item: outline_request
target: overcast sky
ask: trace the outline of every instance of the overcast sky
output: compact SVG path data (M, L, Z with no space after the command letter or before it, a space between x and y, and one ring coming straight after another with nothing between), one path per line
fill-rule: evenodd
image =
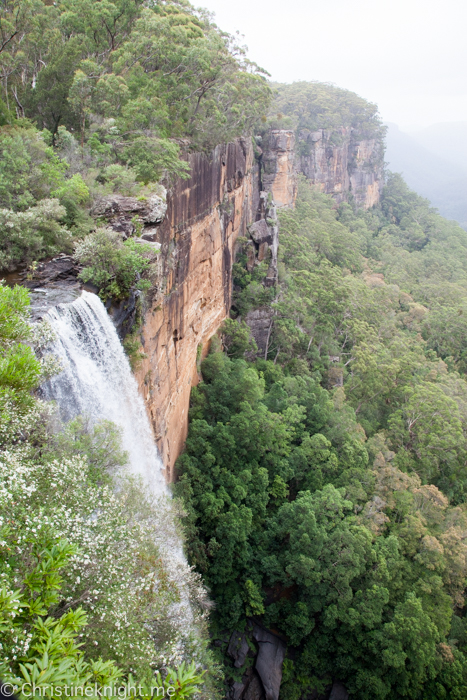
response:
M191 0L196 5L201 5L214 12L217 26L230 33L240 30L249 49L249 57L270 72L273 79L278 81L315 80L330 82L353 91L378 104L383 121L395 122L403 129L427 126L438 122L467 121L467 0L203 0Z

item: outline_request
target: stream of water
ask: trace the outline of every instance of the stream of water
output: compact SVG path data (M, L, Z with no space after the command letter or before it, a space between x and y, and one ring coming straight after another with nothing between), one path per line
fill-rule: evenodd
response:
M62 420L67 421L79 415L87 415L92 421L109 420L121 428L122 435L122 447L129 453L129 472L141 477L154 495L161 495L168 492L163 473L164 468L156 446L144 404L115 328L102 302L97 295L83 291L80 297L68 304L60 304L47 312L46 318L55 332L56 338L52 351L61 359L63 371L49 380L43 387L44 398L57 401Z

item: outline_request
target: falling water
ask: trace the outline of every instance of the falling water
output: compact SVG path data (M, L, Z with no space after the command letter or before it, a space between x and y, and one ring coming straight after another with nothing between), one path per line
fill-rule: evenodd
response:
M63 419L67 421L79 415L89 416L92 421L110 420L122 429L122 446L129 454L129 469L133 475L141 476L154 495L161 495L167 492L163 471L163 465L156 446L143 401L139 394L137 386L115 328L99 297L84 290L80 297L70 304L61 304L49 310L46 317L55 332L56 340L52 350L61 360L63 371L49 380L43 387L44 398L56 401Z
M121 428L122 446L129 455L128 470L137 477L141 477L153 496L152 502L157 504L159 526L154 533L166 578L178 596L165 612L178 636L179 644L188 644L192 634L197 639L199 630L193 605L198 606L204 599L205 593L188 564L183 551L183 545L176 522L175 512L171 508L170 494L164 479L162 462L157 449L143 401L114 326L98 296L84 291L80 297L69 303L62 303L50 309L45 317L53 328L56 338L51 351L61 359L63 370L42 386L44 398L56 401L63 421L67 421L84 414L94 422L108 419Z

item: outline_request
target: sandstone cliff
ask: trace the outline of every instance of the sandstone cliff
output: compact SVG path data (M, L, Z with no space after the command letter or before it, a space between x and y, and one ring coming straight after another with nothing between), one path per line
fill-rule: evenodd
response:
M322 130L311 132L304 130L299 133L299 166L302 173L313 182L317 184L324 193L332 195L338 203L347 201L351 194L357 207L369 208L378 202L383 183L383 170L382 145L377 139L359 139L352 128L342 127L334 131Z
M357 207L369 208L378 202L383 183L383 146L378 139L362 139L351 127L343 127L334 130L300 131L297 136L292 130L271 130L264 139L262 160L263 168L262 180L264 189L271 192L278 208L295 200L296 174L302 173L325 193L333 196L338 203L349 200L351 195Z
M239 235L247 236L247 225L254 221L259 202L258 167L254 159L251 141L238 140L234 143L216 148L210 157L200 154L190 155L190 179L178 181L168 195L166 215L155 236L161 245L160 264L160 285L145 316L142 338L144 351L147 357L136 375L152 421L158 446L167 469L167 479L173 479L173 466L186 440L190 389L198 380L197 362L207 351L210 340L228 314L231 302L231 272L235 241Z
M231 304L231 272L237 237L249 238L249 264L254 265L269 255L271 262L264 284L274 284L276 279L278 234L276 208L293 206L296 194L297 172L301 172L341 203L352 194L358 206L370 207L378 201L382 182L379 143L371 141L354 141L351 129L341 129L338 134L324 131L299 134L298 145L293 131L275 130L268 133L255 155L251 140L241 140L215 149L210 156L193 153L189 158L191 169L189 180L178 180L167 195L167 212L157 220L144 220L143 237L159 244L159 280L144 318L142 345L146 357L136 375L154 428L157 442L170 480L174 477L174 464L183 447L187 435L190 388L199 381L199 361L207 352L210 340L228 314ZM266 338L271 321L261 316L247 320L262 347L260 336ZM119 228L126 225L117 216Z

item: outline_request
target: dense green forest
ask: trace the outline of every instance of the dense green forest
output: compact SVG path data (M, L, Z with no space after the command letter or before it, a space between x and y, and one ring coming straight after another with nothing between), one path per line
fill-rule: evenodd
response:
M424 200L409 190L399 175L389 175L380 205L368 211L354 211L347 203L339 206L302 180L295 209L280 212L280 281L276 291L265 290L245 266L246 257L242 252L236 265L233 315L242 314L224 326L223 339L227 353L215 348L202 365L203 383L192 392L189 438L178 466L181 475L178 488L189 508L189 555L207 582L217 603L212 630L221 645L227 631L242 630L251 616L283 634L289 646L280 698L297 700L339 678L355 698L460 699L467 696L467 644L464 589L467 570L467 519L465 313L467 294L467 236L460 227L441 218ZM240 317L259 304L273 312L269 345L264 358L256 358ZM227 677L236 671L224 657Z

